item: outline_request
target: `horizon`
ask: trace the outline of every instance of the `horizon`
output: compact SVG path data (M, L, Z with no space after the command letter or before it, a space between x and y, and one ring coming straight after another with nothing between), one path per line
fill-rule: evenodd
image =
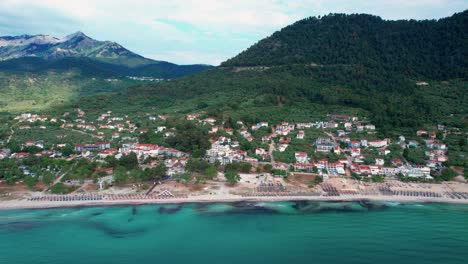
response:
M29 0L8 0L0 2L0 36L47 35L61 39L68 35L79 31L96 40L117 42L127 49L147 58L179 64L203 64L216 66L250 47L262 39L291 24L308 17L315 17L333 14L366 14L378 16L386 20L415 20L438 19L451 16L455 13L464 12L468 7L468 1L460 0L439 0L393 1L386 0L350 2L339 0L326 1L314 0L302 0L291 3L279 0L263 0L252 3L243 0L237 1L235 5L226 1L206 0L202 6L192 2L177 1L171 4L160 1L139 0L135 1L123 1L118 4L109 5L109 0L93 1L87 0L76 3L63 2L56 0L46 0L39 3ZM133 10L132 14L126 11Z

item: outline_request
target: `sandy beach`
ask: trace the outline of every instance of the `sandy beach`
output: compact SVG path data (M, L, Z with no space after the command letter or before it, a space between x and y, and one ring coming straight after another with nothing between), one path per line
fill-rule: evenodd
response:
M129 200L112 200L90 201L29 201L25 199L2 201L0 203L0 210L29 209L57 208L64 207L100 206L131 205L154 204L192 203L205 203L228 202L242 202L240 201L263 202L296 201L298 200L317 201L339 202L350 201L371 201L390 202L413 203L441 203L464 204L468 204L468 200L444 198L414 197L386 196L377 195L373 196L358 196L360 195L331 197L321 196L280 196L258 197L245 197L237 195L201 195L184 198L151 199Z
M131 186L110 188L105 190L92 189L65 195L52 195L48 193L27 190L19 186L9 187L4 187L0 199L0 210L29 209L92 206L104 206L150 204L193 203L238 202L244 201L264 202L295 201L299 200L310 201L370 201L412 203L431 203L468 204L468 183L447 182L441 184L419 183L406 183L395 180L389 180L384 183L364 183L353 180L340 178L331 178L325 182L312 188L306 187L307 179L301 178L287 182L282 179L272 178L256 178L254 174L243 174L241 182L234 186L228 185L222 182L211 181L201 185L186 185L170 181L160 184L147 195L145 191ZM261 185L266 183L270 185Z

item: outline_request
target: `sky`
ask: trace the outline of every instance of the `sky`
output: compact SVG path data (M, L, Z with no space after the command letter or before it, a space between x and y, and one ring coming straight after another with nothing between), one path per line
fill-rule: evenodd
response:
M149 58L183 64L207 64L216 65L237 54L283 27L303 18L334 13L366 13L380 16L385 19L435 19L450 16L454 13L468 9L468 0L117 0L0 0L0 36L44 34L60 38L80 30L94 39L115 41L132 51Z

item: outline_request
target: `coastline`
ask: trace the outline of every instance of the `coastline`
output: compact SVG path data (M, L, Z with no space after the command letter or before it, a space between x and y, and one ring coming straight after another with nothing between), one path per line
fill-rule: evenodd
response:
M218 203L241 202L275 202L298 201L336 202L354 202L363 201L386 202L409 203L430 203L453 204L468 204L468 200L459 200L444 198L433 198L389 196L336 196L332 197L316 196L280 196L258 197L246 197L233 195L231 196L221 196L206 195L204 196L194 196L186 198L153 199L147 200L112 200L90 201L27 201L26 199L2 201L0 203L0 210L40 209L66 208L83 207L117 206L134 205L169 204L192 203Z

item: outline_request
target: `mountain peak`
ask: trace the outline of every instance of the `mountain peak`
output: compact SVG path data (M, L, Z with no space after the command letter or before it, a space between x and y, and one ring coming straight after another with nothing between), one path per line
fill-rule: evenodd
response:
M77 38L92 39L90 38L82 32L80 31L78 31L72 34L68 35L62 39L63 42L73 39Z

